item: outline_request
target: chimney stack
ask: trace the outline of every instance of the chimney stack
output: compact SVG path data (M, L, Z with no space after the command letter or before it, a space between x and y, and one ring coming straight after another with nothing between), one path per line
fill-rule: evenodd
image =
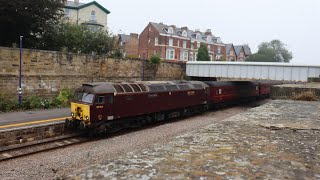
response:
M205 33L205 35L212 35L211 29L207 29Z
M139 34L135 33L130 33L130 38L135 39L139 39Z

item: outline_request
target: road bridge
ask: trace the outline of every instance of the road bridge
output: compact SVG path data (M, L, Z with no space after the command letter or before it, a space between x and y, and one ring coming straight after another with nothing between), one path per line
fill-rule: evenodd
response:
M187 76L191 77L216 78L228 78L241 79L264 80L292 81L303 82L307 82L309 77L320 77L320 65L308 65L285 63L270 63L248 62L210 62L192 61L187 63L186 68L186 72Z

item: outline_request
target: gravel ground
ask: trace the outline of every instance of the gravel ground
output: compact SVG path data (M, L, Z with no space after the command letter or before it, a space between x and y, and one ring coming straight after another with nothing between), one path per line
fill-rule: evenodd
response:
M59 177L74 171L103 161L117 156L124 155L129 152L139 152L144 149L152 146L156 143L166 143L176 136L201 128L218 121L225 119L243 112L252 107L252 105L241 107L235 107L222 110L205 113L205 114L181 120L155 126L135 131L122 134L101 140L86 143L46 152L28 156L3 162L0 162L0 179L4 180L9 179L51 179Z
M156 144L151 147L139 152L129 153L123 156L117 157L87 168L79 170L64 177L64 179L84 180L99 179L206 179L296 179L306 180L311 179L320 180L320 102L281 101L277 100L229 118L215 122L205 128L201 128L176 137L171 141L164 144Z

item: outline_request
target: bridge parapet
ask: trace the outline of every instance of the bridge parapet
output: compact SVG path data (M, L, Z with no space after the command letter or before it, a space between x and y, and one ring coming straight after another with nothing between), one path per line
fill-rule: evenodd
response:
M203 62L187 62L186 72L187 76L194 77L203 77L228 78L243 79L266 80L288 81L307 82L309 78L316 77L320 77L320 65L306 65L302 64L280 63L270 63L248 62Z

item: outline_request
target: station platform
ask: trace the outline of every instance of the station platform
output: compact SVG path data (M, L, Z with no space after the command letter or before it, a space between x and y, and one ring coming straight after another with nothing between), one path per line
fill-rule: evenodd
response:
M15 128L26 127L30 126L46 124L55 122L59 122L63 123L66 118L70 117L70 108L58 108L60 109L40 110L31 111L19 112L15 112L0 114L0 130L10 129Z

